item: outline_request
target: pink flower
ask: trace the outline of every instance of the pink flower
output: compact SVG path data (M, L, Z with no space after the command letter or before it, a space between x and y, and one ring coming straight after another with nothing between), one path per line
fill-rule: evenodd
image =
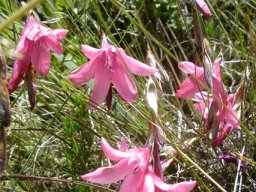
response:
M197 93L201 91L205 88L207 87L206 81L204 79L204 69L201 67L196 66L194 63L188 61L184 61L179 63L178 66L181 71L187 74L191 74L191 76L184 80L180 86L176 93L176 97L181 98L190 98L192 97Z
M60 54L63 52L63 48L61 47L60 40L64 38L68 32L68 30L62 29L58 29L54 30L44 26L40 23L36 21L33 17L30 17L27 22L22 32L21 38L16 48L15 53L15 61L13 71L11 77L9 81L9 85L8 89L11 94L18 86L26 73L31 77L25 79L32 79L31 74L32 72L31 65L33 65L37 73L41 74L44 78L47 75L50 68L50 50L54 51L55 53ZM31 82L27 82L27 84L31 85Z
M198 9L203 15L208 17L212 16L212 14L208 6L205 2L204 0L196 0L196 4Z
M128 149L125 141L123 139L121 150L117 150L113 148L108 144L103 137L101 143L104 154L110 159L117 162L116 164L111 167L105 167L99 168L95 171L82 176L82 179L101 184L108 184L116 182L124 179L124 180L120 188L120 192L135 192L139 191L143 192L154 191L162 192L173 191L187 192L193 189L196 184L196 181L188 182L184 182L172 185L167 184L163 182L161 178L155 174L150 164L150 147Z
M213 145L216 146L220 144L234 128L241 129L238 122L238 115L233 106L233 94L229 95L225 89L222 79L221 75L220 66L222 60L220 58L215 61L213 65L212 84L212 91L214 96L203 91L207 86L204 75L204 69L196 66L192 63L187 61L179 63L179 67L183 72L193 74L185 80L183 82L180 86L180 90L177 90L176 97L185 98L192 98L196 101L195 108L204 118L206 127L210 129L216 130L213 139Z
M217 101L211 94L207 94L207 93L203 91L200 93L196 93L194 99L194 100L198 103L194 104L195 108L199 113L199 114L203 116L205 120L205 124L208 129L213 129L216 125L217 132L214 134L216 134L213 138L213 145L216 146L220 144L223 140L225 140L228 135L235 128L239 130L241 129L238 122L238 115L233 106L233 94L231 94L227 95L227 99L223 100L223 98L218 96ZM221 104L218 103L221 102L227 107L225 107Z
M221 75L220 67L220 63L217 63L214 67L215 72L212 76L213 88L213 95L218 98L214 98L216 104L218 108L219 116L219 129L220 134L216 139L213 144L215 146L219 145L228 135L231 131L235 128L239 130L241 129L239 125L238 119L239 119L238 115L233 106L234 104L233 94L228 94L223 83Z
M108 44L105 35L103 35L101 48L99 49L94 48L87 45L82 45L81 48L85 56L91 60L88 63L83 65L74 71L69 76L70 81L76 86L80 86L87 82L91 79L94 79L94 87L91 94L90 99L88 106L89 108L93 108L99 104L104 101L104 100L111 91L112 84L121 96L125 101L131 102L135 101L137 96L137 89L135 84L132 78L131 73L142 76L147 76L152 74L157 71L157 70L140 62L137 60L127 55L122 48L118 48L112 45Z
M195 94L200 92L204 89L207 88L207 83L204 76L204 69L201 67L196 66L194 63L188 61L184 61L179 63L178 66L181 71L187 74L191 74L191 76L184 80L180 86L176 93L176 97L181 98L191 98L195 96ZM215 75L217 77L221 76L220 75L220 70L218 66L219 66L221 62L221 58L220 58L216 60L215 61L213 65L213 75Z

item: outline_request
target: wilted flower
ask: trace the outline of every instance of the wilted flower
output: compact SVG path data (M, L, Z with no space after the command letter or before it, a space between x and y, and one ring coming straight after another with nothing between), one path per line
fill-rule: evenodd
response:
M110 159L117 162L116 164L111 167L105 167L99 168L95 171L82 176L82 179L101 184L108 184L116 182L124 179L124 180L120 188L120 192L138 192L136 191L146 192L150 191L167 192L167 191L172 192L180 191L187 192L191 191L196 185L196 181L186 182L182 182L174 185L164 183L160 177L155 174L150 163L150 147L128 149L124 139L122 142L122 149L118 150L113 148L108 144L104 138L102 138L101 143L104 154Z
M246 168L248 165L249 164L245 161L241 160L238 158L232 155L227 155L227 154L225 155L221 155L217 157L219 160L223 160L225 163L233 163L238 165L240 162L240 166L243 168Z
M102 45L100 49L94 48L87 45L82 45L81 48L85 56L91 60L88 63L83 65L74 71L69 76L70 81L76 86L80 86L87 82L91 79L94 79L94 87L91 94L90 99L88 106L89 108L93 108L102 102L103 102L109 93L113 85L114 87L124 100L131 102L135 101L137 94L137 89L135 84L132 78L131 73L142 76L147 76L152 74L156 72L157 70L140 62L137 60L127 55L122 48L118 48L112 45L108 44L107 39L103 33L102 41Z
M32 78L33 78L32 73L32 65L37 73L41 74L44 78L47 75L50 68L50 50L60 55L64 51L59 41L64 38L67 34L69 30L61 29L56 29L54 30L48 27L44 26L32 17L30 17L27 22L24 28L19 42L16 48L14 56L15 60L13 70L11 77L9 81L9 86L8 88L10 93L14 91L20 83L25 74L30 77L25 79L32 82L27 82L27 85L29 85L30 89L34 89ZM33 90L30 90L31 94L29 95L33 95ZM34 99L33 97L29 99Z

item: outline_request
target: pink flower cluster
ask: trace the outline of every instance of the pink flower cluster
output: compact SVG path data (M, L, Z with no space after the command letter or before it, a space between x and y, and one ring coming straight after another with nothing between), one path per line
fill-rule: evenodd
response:
M83 54L91 60L74 71L69 76L70 81L76 86L80 86L92 79L94 79L94 87L88 105L88 107L92 109L103 101L106 97L111 99L107 101L109 109L111 105L112 93L112 85L125 101L131 102L135 101L137 96L137 89L132 77L131 73L142 76L147 76L156 72L157 70L127 55L122 48L117 48L116 46L108 44L106 36L103 33L102 38L102 45L100 49L93 48L87 45L82 45L81 47ZM14 68L9 83L9 92L12 93L17 88L24 76L25 81L27 85L31 107L34 108L35 102L35 88L33 82L33 70L32 65L36 71L44 77L48 74L50 67L50 49L59 55L64 51L60 44L60 40L67 36L68 30L62 29L56 29L54 30L44 26L32 17L30 17L27 22L24 28L19 42L15 51L15 59Z
M222 60L220 58L215 61L213 65L212 82L212 94L204 91L203 90L208 87L204 75L204 70L202 67L198 67L191 62L186 61L179 63L179 69L185 73L192 75L183 81L176 93L176 97L186 99L191 98L196 101L195 108L203 117L205 120L205 126L212 132L213 145L216 146L220 144L234 128L239 130L241 129L238 122L238 115L233 106L234 103L233 94L228 94L222 81L220 66Z
M116 182L123 180L122 184L119 191L122 192L158 192L188 192L192 190L196 185L196 181L183 182L175 184L166 184L161 177L156 173L154 171L151 161L151 149L152 148L148 147L129 149L128 148L125 140L122 141L122 147L118 150L110 146L104 138L102 138L101 143L102 148L104 153L106 157L115 162L117 162L116 164L110 167L105 167L99 168L93 172L83 175L82 179L93 182L101 184L108 184Z

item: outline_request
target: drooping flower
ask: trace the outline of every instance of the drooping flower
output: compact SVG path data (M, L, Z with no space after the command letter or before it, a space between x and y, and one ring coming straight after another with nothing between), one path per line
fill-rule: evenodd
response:
M227 100L223 101L223 97L218 97L216 101L212 95L213 94L207 94L207 93L203 91L200 93L196 93L194 99L197 102L194 104L195 108L200 115L202 115L205 120L205 126L212 132L213 145L216 146L220 144L223 140L225 140L228 135L235 128L239 130L241 129L238 122L238 115L233 106L233 94L231 94L227 95ZM224 103L222 104L218 104L218 102ZM222 105L224 104L225 106Z
M30 17L27 22L23 30L21 35L20 40L17 46L14 54L15 60L12 74L10 78L8 87L10 94L17 88L24 76L28 73L29 78L24 79L31 82L25 83L30 86L33 84L32 79L32 66L34 67L35 71L44 77L47 75L50 68L50 50L60 55L64 51L59 41L64 38L67 34L69 30L63 29L52 29L43 25L32 17ZM31 90L31 95L33 95Z
M111 147L104 138L102 138L101 143L102 148L105 155L109 159L117 162L114 166L110 167L107 167L99 168L95 171L82 176L82 179L97 183L104 184L114 183L123 179L128 175L134 173L132 172L137 172L144 171L148 167L150 154L150 148L143 148L127 149L126 151L124 147L122 150L118 150Z
M107 39L103 33L102 41L102 45L100 49L93 48L87 45L82 45L81 47L83 54L91 60L72 72L69 76L70 81L76 86L80 86L84 84L90 80L90 79L94 79L94 87L92 91L88 105L89 108L93 108L102 102L103 102L109 93L111 94L110 90L113 86L124 100L131 102L135 101L137 96L137 89L135 84L132 78L131 73L142 76L147 76L152 74L156 72L157 70L127 55L122 48L117 48L116 46L108 44Z
M212 14L208 6L205 2L204 0L196 0L196 4L198 9L203 15L208 17L212 16Z
M211 76L212 84L212 94L207 93L202 90L208 87L204 75L204 69L196 66L190 62L183 62L179 63L179 67L183 72L193 74L185 80L183 82L180 86L180 90L177 90L176 97L185 98L192 98L196 101L195 108L205 119L205 126L212 132L213 145L216 146L220 144L234 128L241 129L238 122L238 115L233 106L234 105L233 98L233 94L228 94L223 83L221 75L220 65L222 60L220 58L214 61L213 68L213 72Z
M174 185L164 183L162 179L154 173L152 166L150 164L150 147L128 149L124 139L122 142L122 149L118 150L111 147L103 137L101 143L104 154L111 160L117 162L116 164L110 167L105 167L99 168L95 171L82 176L81 178L85 180L101 184L108 184L116 182L124 179L124 180L120 188L120 192L138 192L136 191L145 192L153 191L162 192L174 192L178 191L183 192L189 192L195 187L196 183L195 181L187 182L182 182Z
M184 80L180 86L176 93L176 97L181 98L190 98L194 96L197 93L201 91L208 86L204 78L204 69L201 67L196 66L194 63L188 61L184 61L179 63L178 66L181 71L187 74L191 74L191 76Z

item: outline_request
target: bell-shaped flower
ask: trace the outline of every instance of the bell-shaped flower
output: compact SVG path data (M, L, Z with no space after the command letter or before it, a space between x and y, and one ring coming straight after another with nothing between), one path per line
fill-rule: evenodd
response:
M27 72L31 73L31 64L36 72L44 77L47 75L50 68L50 50L60 55L64 51L59 41L64 38L67 34L69 30L61 29L52 29L43 25L37 21L32 17L30 17L27 22L22 32L21 38L17 46L14 54L15 60L12 74L10 78L8 87L10 94L16 89ZM31 82L27 82L27 84L31 84Z
M204 118L206 122L208 129L215 127L217 128L215 137L213 139L213 145L216 146L220 144L224 140L225 140L229 133L235 128L239 130L241 129L239 125L238 119L239 119L238 115L234 108L234 94L228 94L222 81L221 73L220 68L220 62L216 62L214 66L214 73L212 76L213 87L212 89L213 95L202 91L194 95L194 100L198 102L195 104L195 108Z
M90 80L90 79L94 79L94 87L92 91L88 105L89 108L93 108L102 102L103 102L110 92L112 85L117 91L123 99L129 102L135 101L137 96L137 89L135 84L132 78L131 73L142 76L148 76L156 72L157 70L127 55L122 48L117 48L116 46L108 44L107 39L103 33L102 41L102 45L100 49L93 48L87 45L82 45L81 47L83 54L91 60L72 72L69 76L70 81L76 86L80 86L84 84Z
M204 73L204 69L201 67L196 66L194 63L188 61L184 61L179 63L178 66L181 71L187 74L191 74L191 76L184 80L180 86L176 93L176 97L181 98L191 98L195 96L195 94L200 92L204 89L207 88L207 83L205 79ZM221 74L220 75L220 70L218 66L219 66L222 61L220 57L219 59L215 60L213 66L213 72L212 76L213 76L219 79Z
M122 141L122 149L120 150L115 149L108 144L106 140L102 137L101 144L102 148L105 155L108 159L118 162L113 166L109 167L105 167L99 168L95 171L82 176L82 179L97 183L103 184L107 184L116 182L122 180L129 175L133 175L138 172L143 173L144 173L147 168L149 164L150 156L150 149L149 147L143 148L127 149L125 146L124 141Z
M208 87L204 75L204 69L196 66L192 63L187 61L179 63L179 68L184 72L192 75L185 80L184 80L176 94L176 97L185 98L191 98L196 101L195 108L205 119L205 126L213 133L213 145L215 146L220 144L234 128L241 129L238 122L238 115L234 108L233 96L232 94L228 94L223 83L221 74L220 65L223 59L219 58L220 59L215 60L213 66L213 72L211 76L212 80L212 94L207 93L202 90Z
M200 12L205 16L208 17L212 16L212 14L208 6L205 2L204 0L195 0L196 2L197 7Z
M104 154L111 160L117 162L116 164L110 167L105 167L99 168L93 172L81 176L82 179L93 182L101 184L108 184L116 182L123 180L122 184L119 191L122 192L138 192L136 191L145 192L151 191L162 192L174 192L178 191L183 192L189 192L195 187L196 183L195 181L178 183L173 185L164 183L160 177L155 174L150 164L150 147L128 149L125 140L122 140L122 144L119 150L113 148L108 144L104 138L102 138L101 143Z

